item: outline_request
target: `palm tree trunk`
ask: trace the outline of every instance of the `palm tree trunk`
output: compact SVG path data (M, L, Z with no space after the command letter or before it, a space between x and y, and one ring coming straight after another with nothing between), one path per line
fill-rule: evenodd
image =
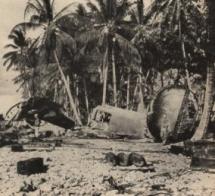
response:
M185 72L187 85L190 90L191 90L191 84L190 77L188 69L188 65L186 55L185 46L184 42L184 38L182 36L181 46L183 57L185 65Z
M32 79L32 96L34 97L36 93L35 92L35 68L33 68Z
M189 73L188 68L187 56L186 53L184 39L184 35L182 34L181 19L179 19L179 37L181 41L181 46L182 56L184 61L186 80L187 85L188 89L192 90L191 89L191 85Z
M206 89L204 101L204 106L203 111L199 125L193 137L192 136L192 140L197 140L201 139L205 136L208 126L208 122L209 124L211 109L212 111L214 101L213 100L214 80L215 76L215 67L214 69L215 63L213 66L213 63L210 63L207 68L207 74Z
M57 84L55 84L54 89L54 97L53 101L56 102L57 102Z
M164 86L164 75L162 71L160 74L161 86L162 89Z
M28 98L32 97L31 91L29 85L29 83L26 83L26 89L28 94Z
M130 73L128 73L127 84L127 94L126 105L126 109L129 109L130 101Z
M145 109L144 100L142 86L142 82L143 84L142 79L142 67L140 68L139 81L139 99L140 101L138 105L137 111L140 112L144 112Z
M29 81L24 78L24 91L25 93L23 94L27 95L27 98L31 98L30 97L34 96L33 89L34 89L33 86L34 88L33 82L34 84L33 80L34 82L34 75L32 71L32 79ZM26 70L24 66L23 71L21 68L21 74L27 75L26 74Z
M116 64L115 59L115 38L113 38L113 43L111 53L112 66L113 80L113 92L114 102L114 106L117 107L117 94L116 79L116 66L115 62Z
M143 0L138 0L137 2L138 16L139 20L139 24L143 24L144 14L144 5Z
M89 105L88 94L87 89L86 80L84 77L83 79L84 93L85 98L85 102L87 113L88 117L89 115Z
M145 112L145 107L143 99L143 93L140 85L139 97L139 101L137 109L138 112Z
M103 65L104 63L103 74L103 92L102 101L102 105L105 105L106 104L107 88L108 71L108 51L109 51L107 46L106 51L104 56Z
M215 29L215 11L214 13L215 7L215 1L213 0L207 0L205 1L208 13L207 14L208 36L209 42L207 48L207 59L208 57L207 75L206 88L204 102L203 112L201 118L200 123L192 139L194 140L199 139L203 139L206 134L208 126L210 119L210 115L213 107L214 99L213 101L214 96L213 91L214 91L215 69L215 33L214 35Z
M151 88L151 96L153 97L155 93L155 79L156 81L155 74L156 76L155 71L155 69L152 69L152 76L150 88Z
M70 112L69 105L69 99L67 95L67 91L65 86L64 89L64 91L62 96L66 98L63 98L63 103L66 110L66 114L69 116L70 115L69 112ZM70 86L70 80L68 76L66 77L68 86Z
M69 84L68 85L67 80L60 65L58 57L56 52L54 49L54 57L57 64L57 66L59 70L60 74L66 88L67 93L69 98L71 109L73 110L74 114L75 117L78 124L81 125L82 125L81 119L80 118L77 112L74 100L72 96L72 95Z
M32 95L31 88L29 84L28 80L24 79L24 91L25 93L24 94L28 97L26 98L30 98ZM21 74L23 72L24 74L25 75L26 75L26 71L24 67L23 71L21 69Z
M132 103L132 107L134 110L135 106L136 99L137 97L136 98L137 95L139 83L139 77L137 77L136 82L136 84L134 90Z
M104 76L103 81L104 79L103 84L103 94L102 101L102 105L105 105L106 103L107 89L107 85L108 71L108 67L109 66L105 65L104 72Z
M80 103L79 102L79 97L78 99L79 95L79 92L78 79L77 75L75 73L75 80L74 84L75 92L75 101L76 109L79 117L80 116L81 116L79 107ZM66 77L68 77L68 85L70 81L69 76Z

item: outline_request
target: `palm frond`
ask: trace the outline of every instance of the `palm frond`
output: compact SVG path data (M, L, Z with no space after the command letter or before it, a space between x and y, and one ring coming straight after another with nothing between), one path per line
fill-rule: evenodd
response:
M139 66L141 63L141 57L137 48L129 41L120 35L119 34L115 34L116 40L117 43L120 49L122 56L125 61L127 61L126 64L128 63L128 65L132 65Z
M131 22L136 24L140 23L139 22L138 16L135 10L134 9L130 9L128 12L128 14L130 17Z
M48 18L45 18L49 20L47 21L52 21L53 19L53 12L52 5L50 0L43 0L43 2L45 10L46 16Z
M164 0L159 0L161 1L154 0L151 4L147 9L145 13L144 22L144 23L148 23L152 18L156 19L157 15L162 12L164 8L165 8L167 3L169 3L168 1Z
M100 9L93 3L92 2L88 2L87 5L87 6L90 10L91 14L92 12L97 21L104 21L102 22L106 21L106 23L108 19L106 7L102 8L104 7L100 7Z
M13 56L17 54L17 51L11 51L13 52L9 52L3 55L4 60L5 59Z
M54 12L54 10L55 0L52 0L51 7Z
M8 39L16 39L18 37L15 35L9 34L8 37Z
M8 38L13 40L14 44L20 47L22 47L26 45L25 33L20 29L14 29L16 30L12 30L9 35Z
M103 20L107 19L108 15L107 14L107 3L104 2L104 0L96 0L97 4L98 4L100 9L99 10L100 13L103 13L99 15L103 15Z
M42 3L41 4L40 0L32 0L34 3L40 10L43 10L44 9ZM28 0L30 1L32 1L30 0Z
M86 16L87 12L87 11L83 5L79 3L77 8L76 13L80 16Z
M29 22L34 23L39 23L40 21L40 16L38 15L32 15L30 18Z
M116 16L115 20L117 21L120 21L124 19L128 14L130 5L127 0L124 0L122 4L123 5L117 6L116 6L115 10L116 8L116 14L115 18Z
M9 48L18 49L18 46L17 46L13 44L7 44L7 45L3 47L5 48Z
M6 69L6 71L9 71L12 67L13 65L17 64L17 60L16 62L17 58L18 57L14 56L12 57L11 57Z
M94 12L99 13L100 11L96 5L91 2L88 2L87 5L91 12Z
M3 66L6 66L11 60L11 58L6 58L3 63ZM13 57L12 56L12 58L13 58Z
M92 29L92 30L82 33L76 37L76 40L82 45L87 45L93 42L93 43L98 42L101 32L101 30Z
M72 36L65 32L60 30L58 33L58 35L61 39L64 45L68 47L74 51L76 51L77 47L76 45L76 41Z
M104 28L100 34L99 39L97 44L100 49L103 45L103 48L105 48L105 50L108 45L108 35L105 31L105 30Z
M70 14L65 12L67 11L73 6L78 3L75 2L73 3L71 3L66 6L62 9L54 16L53 20L55 20L55 21L64 16Z
M13 29L12 29L10 34L13 34L11 33L17 30L20 30L24 32L25 32L30 29L34 29L33 30L41 27L41 24L39 24L28 22L22 22L24 23L20 23L14 26Z
M33 41L30 45L29 50L30 51L37 49L38 45L38 41L40 40L40 37L38 37L34 40Z
M138 18L139 20L138 19L139 23L139 24L143 24L144 10L144 4L143 0L138 0L137 3Z
M21 30L23 29L16 29L12 31L11 30L10 35L13 35L17 37L17 38L21 38L24 39L24 33L25 35L24 31Z
M26 71L24 72L22 72L17 76L13 79L13 82L16 84L24 83L31 80L31 73Z
M24 12L24 18L26 18L28 14L29 15L31 13L33 12L31 11L38 13L36 14L40 14L41 11L40 8L39 8L34 4L29 1L28 0L27 5Z

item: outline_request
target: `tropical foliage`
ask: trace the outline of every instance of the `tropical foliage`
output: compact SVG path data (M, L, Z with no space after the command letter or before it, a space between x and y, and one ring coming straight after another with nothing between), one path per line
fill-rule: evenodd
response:
M207 1L209 12L205 12L205 6L197 0L168 0L154 1L146 8L143 0L99 0L89 1L84 4L76 4L72 2L60 11L56 12L55 0L28 0L24 14L25 21L13 27L9 36L11 43L6 46L8 51L4 56L4 64L9 69L13 68L21 74L14 80L28 96L44 96L61 104L65 108L69 115L73 116L78 124L86 123L89 115L93 108L99 104L109 104L135 110L140 109L140 105L146 108L150 101L160 89L166 85L173 84L185 85L199 97L204 96L204 90L199 91L195 89L204 89L203 84L207 79L205 100L210 101L210 106L204 103L205 108L199 107L201 112L206 120L200 122L201 128L205 132L213 103L213 97L211 92L213 88L214 56L211 52L214 46L213 28L214 20L212 10L213 1ZM195 78L201 78L201 85L197 85ZM198 99L199 106L203 105L202 98Z

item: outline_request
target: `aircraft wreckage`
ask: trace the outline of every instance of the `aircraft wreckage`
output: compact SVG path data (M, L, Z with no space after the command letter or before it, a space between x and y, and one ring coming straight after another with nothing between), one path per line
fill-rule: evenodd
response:
M146 121L146 115L143 113L131 111L109 106L99 106L94 109L90 126L93 128L102 129L106 132L108 136L114 137L119 136L123 136L131 138L141 138L153 136L155 141L159 142L168 143L174 143L186 140L191 138L195 131L196 126L198 122L198 106L193 93L186 88L182 86L168 86L160 91L150 105ZM149 131L146 130L148 126Z
M35 124L35 114L37 115L39 120L47 122L66 129L70 129L74 127L75 124L73 120L66 115L65 112L60 105L45 98L36 97L32 97L26 101L20 102L11 107L6 114L6 119L8 123L9 124L14 121L18 121L25 120L31 125L40 126Z
M147 122L150 133L152 134L156 141L160 142L169 143L173 143L183 141L191 138L193 135L198 122L198 107L194 95L191 91L186 88L182 86L168 86L160 91L152 102L148 112L147 118Z
M106 105L104 106L97 106L93 111L89 127L92 129L97 129L102 131L110 138L121 137L134 138L138 139L139 138L152 137L153 135L155 141L166 143L173 143L189 139L193 136L198 120L198 108L193 93L183 86L168 86L160 91L150 105L147 117L146 114L134 111L127 110ZM33 124L35 120L34 114L37 114L39 119L67 129L72 129L75 125L74 121L67 116L60 105L45 98L34 97L26 101L17 104L10 108L6 115L10 122L13 121L18 121L24 119L31 124Z

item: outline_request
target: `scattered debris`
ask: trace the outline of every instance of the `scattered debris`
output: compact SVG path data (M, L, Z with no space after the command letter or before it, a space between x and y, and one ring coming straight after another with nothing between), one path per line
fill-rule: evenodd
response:
M165 184L154 184L150 187L155 190L160 190L165 188Z
M23 152L24 150L23 145L19 144L15 144L11 146L11 151L14 152Z
M93 195L94 193L100 195L117 195L121 191L121 195L199 195L209 195L213 190L214 174L208 173L208 169L202 170L197 172L190 168L190 158L181 155L177 156L167 153L159 153L163 149L168 150L169 146L164 146L161 144L145 143L145 140L124 142L117 140L84 139L70 138L62 138L64 145L63 148L58 148L50 153L45 152L45 144L48 149L50 144L55 144L54 140L61 138L48 138L35 143L23 146L26 153L12 153L9 148L1 148L1 155L0 166L1 170L0 178L1 182L0 189L0 195L56 195L57 192L60 195ZM135 165L127 166L118 166L114 167L104 163L104 156L109 153L115 156L122 152L129 154L134 152L144 156L147 162L147 166L137 167ZM25 176L16 174L16 161L27 160L33 157L44 157L44 165L49 165L49 169L47 173ZM108 181L102 183L103 178L107 180L111 175L116 183L112 182L112 187ZM42 184L38 185L41 178L45 178L46 182ZM36 150L32 152L30 150L32 146ZM195 194L197 186L199 193ZM65 143L72 143L75 145L68 145ZM22 186L24 192L19 191ZM158 186L165 184L164 188ZM33 192L26 192L30 190L36 190ZM149 166L151 162L154 166ZM110 176L105 178L103 176ZM47 140L51 141L46 143Z
M136 167L130 166L132 167L122 167L115 169L112 170L117 170L131 172L138 172L136 171L140 172L145 173L151 172L149 173L156 172L155 168L152 166L137 167L135 166Z
M53 136L54 135L53 131L47 130L46 131L42 131L39 136L41 138L48 138Z
M176 145L171 145L170 150L169 148L169 152L177 155L180 154L184 154L185 152L185 147L184 146Z
M55 142L55 147L61 147L63 142L64 141L60 139L56 139Z
M5 131L1 131L0 134L0 147L2 147L6 145L16 144L18 140L18 135L17 131L13 128L9 128L9 129Z
M118 165L121 166L126 167L127 166L131 166L132 164L130 157L130 154L122 153L118 153L116 157L117 157Z
M93 196L101 196L103 194L101 193L96 192L91 195Z
M108 182L108 183L110 186L110 188L118 191L118 194L122 194L126 193L126 188L131 187L134 185L132 184L120 184L120 186L112 176L104 176L103 179L102 183L103 181L103 183Z
M141 155L133 152L128 154L124 153L120 153L116 155L114 153L110 152L105 155L105 157L106 161L111 163L114 166L118 165L121 166L125 166L123 167L134 165L137 167L140 167L147 166L147 164L145 158Z
M185 142L185 147L186 151L190 153L192 157L191 166L193 168L209 168L214 169L215 167L215 141L213 140L209 140L203 139L205 140L200 140L192 142L193 141L189 141Z
M20 189L20 192L25 192L26 193L33 192L37 190L37 186L36 188L35 185L34 185L32 180L31 179L30 183L28 183L25 181L24 180L23 184Z
M20 160L17 164L17 173L23 175L28 175L40 173L43 173L47 171L47 165L46 167L43 163L43 158L32 158L27 160L21 161Z
M135 153L132 152L129 157L131 163L137 167L140 167L147 166L146 160L145 159L142 155Z
M40 193L41 191L39 186L45 183L46 181L46 179L44 178L38 178L34 180L32 179L30 179L24 180L20 187L19 192L30 193L30 192L34 192L38 190L39 192ZM42 194L38 194L40 195Z
M118 164L117 156L113 153L111 152L109 152L105 154L105 159L109 164L110 162L113 166L117 166Z
M215 168L215 158L213 157L214 158L208 157L195 157L199 155L195 155L192 157L191 166L191 167L208 168Z
M154 175L149 178L154 179L158 177L163 177L167 178L172 179L172 177L170 173L168 172L164 172L166 173L162 173Z
M171 145L169 149L169 152L177 155L180 154L187 156L190 156L190 158L193 154L194 150L194 146L195 146L193 142L190 140L186 140L186 141L178 143L174 145Z

